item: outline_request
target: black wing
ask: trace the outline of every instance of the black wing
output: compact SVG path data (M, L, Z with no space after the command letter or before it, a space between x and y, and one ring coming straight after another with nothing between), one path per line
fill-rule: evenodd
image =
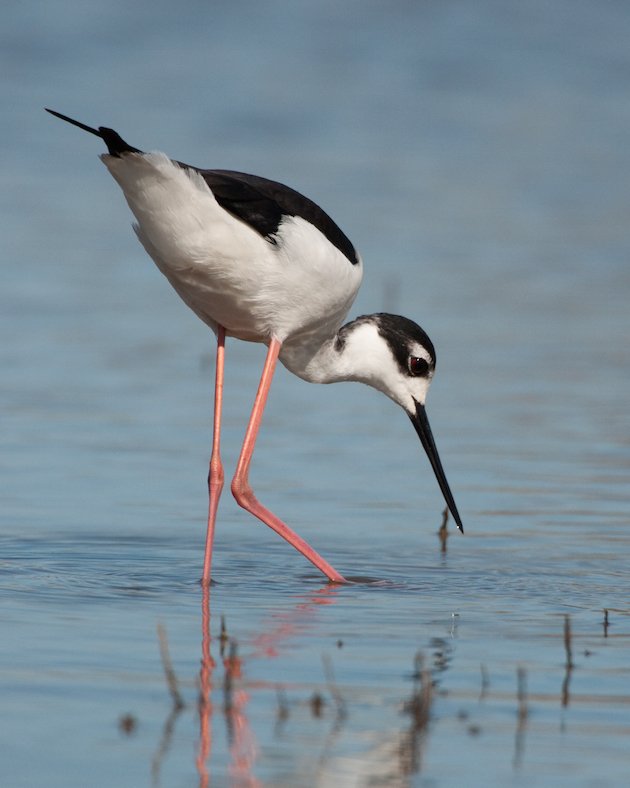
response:
M358 264L359 260L356 250L351 242L329 215L310 199L291 188L266 178L228 170L207 170L181 165L195 170L203 177L220 205L226 210L246 223L272 243L276 243L275 236L283 216L299 216L314 225L353 264Z

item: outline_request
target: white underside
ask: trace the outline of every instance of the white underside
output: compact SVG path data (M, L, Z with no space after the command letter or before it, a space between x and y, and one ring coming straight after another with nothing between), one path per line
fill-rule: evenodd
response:
M283 341L282 361L293 372L308 379L314 379L307 369L317 351L334 337L357 293L362 277L362 264L354 265L313 226L299 217L285 217L279 228L275 245L220 207L201 175L176 165L162 153L100 157L122 189L137 222L134 228L145 249L188 306L216 332L217 324L224 326L228 335L244 340L267 343L273 338Z

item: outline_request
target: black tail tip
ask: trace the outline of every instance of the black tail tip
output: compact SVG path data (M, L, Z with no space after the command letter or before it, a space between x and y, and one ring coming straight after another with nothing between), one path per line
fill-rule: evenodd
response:
M112 129L105 127L94 128L63 114L45 107L45 111L58 118L100 138L104 141L110 154L116 156L126 153L141 153L142 151L130 145L123 140L118 133Z
M124 140L120 136L115 130L105 127L98 127L99 136L104 140L110 154L114 156L119 156L125 153L143 153L140 150L130 145Z
M45 107L45 110L52 115L81 129L87 132L95 135L101 137L100 132L96 129L56 111Z

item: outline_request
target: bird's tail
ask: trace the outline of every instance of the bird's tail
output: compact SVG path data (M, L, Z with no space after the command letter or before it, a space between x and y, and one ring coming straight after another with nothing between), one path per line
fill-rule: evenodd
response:
M105 143L111 155L118 157L125 153L143 153L140 150L130 145L123 140L117 132L112 129L105 127L94 128L80 122L51 109L46 109L47 112L83 130L101 138Z

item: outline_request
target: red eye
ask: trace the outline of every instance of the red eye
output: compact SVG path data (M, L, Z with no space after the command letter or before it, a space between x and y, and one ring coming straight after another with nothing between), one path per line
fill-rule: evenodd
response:
M415 377L427 377L429 373L429 363L423 358L410 356L408 360L408 366L410 374Z

